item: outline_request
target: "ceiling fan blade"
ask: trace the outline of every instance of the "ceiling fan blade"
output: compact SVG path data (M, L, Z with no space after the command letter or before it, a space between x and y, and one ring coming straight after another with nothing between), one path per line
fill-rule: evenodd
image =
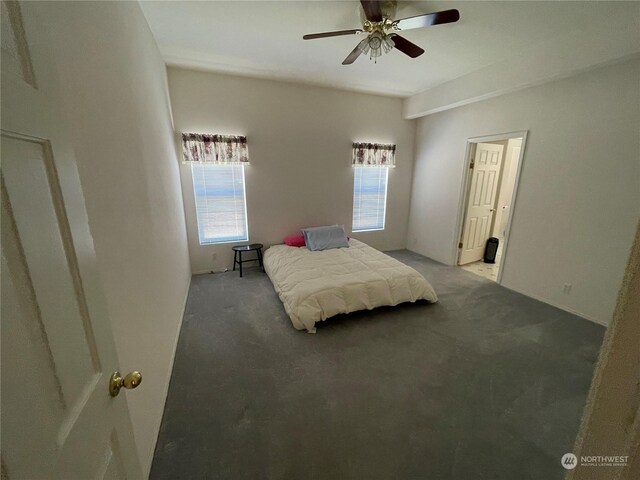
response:
M398 20L393 24L400 30L405 30L426 27L442 24L457 22L460 18L459 11L454 9L427 14L415 16Z
M395 47L399 50L412 58L416 58L424 53L424 49L409 41L397 34L393 34L391 37Z
M347 30L328 32L319 33L303 35L303 39L305 40L322 38L338 36L356 34L364 32L362 29L350 29L352 30Z
M377 0L361 0L361 4L363 8L366 17L369 21L374 22L378 22L382 21L382 13L379 1Z
M352 51L345 59L342 63L344 65L348 65L353 63L365 50L368 41L368 37L359 42L358 44Z

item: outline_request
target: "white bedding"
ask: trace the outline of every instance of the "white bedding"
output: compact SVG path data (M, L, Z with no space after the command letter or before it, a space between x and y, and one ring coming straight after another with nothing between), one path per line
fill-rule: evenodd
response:
M316 251L283 245L272 246L264 253L264 267L295 328L300 330L305 329L311 333L315 333L315 323L341 313L346 313L388 305L392 306L421 299L436 303L437 297L432 287L422 275L412 268L385 254L355 239L349 239L350 248L344 248Z

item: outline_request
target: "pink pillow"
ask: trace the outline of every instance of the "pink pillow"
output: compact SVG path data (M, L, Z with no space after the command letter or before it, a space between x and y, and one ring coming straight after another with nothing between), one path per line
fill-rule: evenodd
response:
M307 244L305 244L304 236L300 234L292 234L294 235L289 235L284 238L284 243L289 246L299 247L303 247Z

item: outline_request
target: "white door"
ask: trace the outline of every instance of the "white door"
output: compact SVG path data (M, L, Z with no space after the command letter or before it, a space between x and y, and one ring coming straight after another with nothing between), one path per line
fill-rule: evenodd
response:
M462 238L459 265L480 260L483 257L486 241L490 236L495 207L503 149L503 145L484 143L477 143L476 151L472 165L472 174Z
M521 150L521 138L514 141L520 141L520 144L514 145L510 152L509 165L509 170L503 177L500 188L497 212L500 216L499 222L494 229L494 233L497 229L498 236L505 236L506 229L512 210L511 205L515 188L516 177ZM511 140L509 146L511 148Z
M109 379L118 366L115 346L97 273L94 250L76 165L59 99L55 70L43 25L32 9L37 4L2 1L2 63L1 244L2 451L1 455L2 479L136 479L142 476L133 436L124 389L116 398L109 395Z

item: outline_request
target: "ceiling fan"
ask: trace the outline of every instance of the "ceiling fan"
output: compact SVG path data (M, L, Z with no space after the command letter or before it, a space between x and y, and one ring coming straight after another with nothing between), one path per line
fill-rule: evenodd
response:
M341 64L345 65L352 64L360 55L369 53L371 59L376 59L384 53L388 53L391 49L396 48L410 57L415 58L423 54L424 50L395 32L455 22L459 20L460 16L458 10L454 9L420 15L397 20L391 20L395 15L397 1L377 0L360 0L364 12L363 27L359 29L345 30L303 35L304 40L356 34L364 34L368 35L351 52Z

